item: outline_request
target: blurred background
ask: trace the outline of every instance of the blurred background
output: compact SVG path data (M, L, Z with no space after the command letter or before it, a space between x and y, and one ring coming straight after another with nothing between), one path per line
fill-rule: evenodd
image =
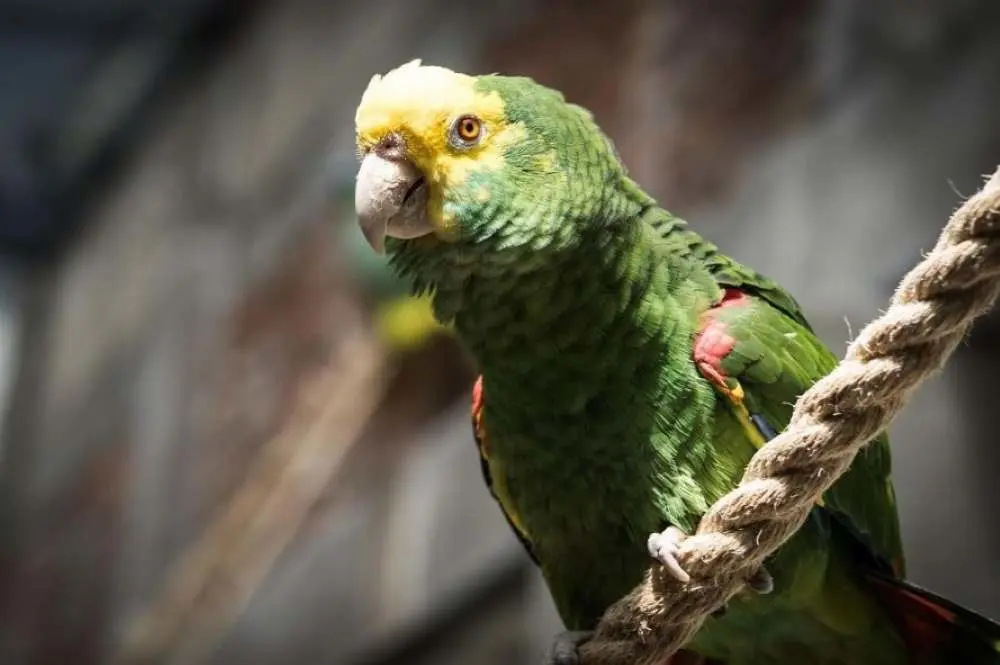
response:
M481 484L467 409L472 370L453 340L429 327L422 302L407 300L376 257L360 246L352 205L354 107L370 77L415 57L466 71L528 74L593 110L638 181L713 241L789 286L836 352L885 304L896 281L931 244L948 215L1000 161L1000 4L992 0L769 0L707 4L691 0L595 2L524 0L496 3L287 0L0 0L0 662L11 665L331 663L347 665L531 663L559 625L543 586ZM1000 365L1000 326L986 319L941 376L923 388L894 428L897 491L913 580L996 617L1000 616L1000 555L996 375Z

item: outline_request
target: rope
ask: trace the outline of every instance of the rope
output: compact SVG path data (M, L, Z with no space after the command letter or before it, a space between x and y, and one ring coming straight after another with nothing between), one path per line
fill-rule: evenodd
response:
M697 533L682 541L677 559L693 579L683 586L654 565L641 584L606 612L592 639L579 648L583 665L650 665L664 662L694 635L708 615L724 606L761 564L800 528L815 502L845 472L860 449L891 422L916 387L942 366L966 333L972 321L991 307L1000 291L1000 167L981 191L965 202L950 219L933 250L902 279L886 312L860 332L838 367L799 398L787 429L760 449L750 461L739 486L715 503L702 518Z

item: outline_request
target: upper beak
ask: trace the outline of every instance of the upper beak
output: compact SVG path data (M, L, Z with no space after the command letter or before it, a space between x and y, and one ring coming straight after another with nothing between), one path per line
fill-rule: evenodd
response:
M418 168L406 159L387 158L372 152L364 157L358 173L355 191L355 204L360 226L370 246L379 254L384 252L385 237L410 238L422 236L432 232L433 228L427 215L427 189L423 175Z

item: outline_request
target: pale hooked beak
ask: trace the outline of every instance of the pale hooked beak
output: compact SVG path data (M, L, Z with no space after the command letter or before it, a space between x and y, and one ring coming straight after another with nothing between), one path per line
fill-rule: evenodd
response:
M422 172L408 160L381 156L374 151L364 157L358 172L355 194L356 211L361 229L370 246L379 254L383 254L386 235L404 240L430 234L433 228L427 215L427 187Z

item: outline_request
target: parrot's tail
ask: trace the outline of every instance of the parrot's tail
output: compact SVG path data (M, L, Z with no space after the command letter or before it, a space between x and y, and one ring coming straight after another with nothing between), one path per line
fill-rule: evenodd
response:
M869 574L872 589L890 615L907 644L915 662L929 665L961 664L968 665L1000 665L1000 625L975 612L893 576L874 572Z

